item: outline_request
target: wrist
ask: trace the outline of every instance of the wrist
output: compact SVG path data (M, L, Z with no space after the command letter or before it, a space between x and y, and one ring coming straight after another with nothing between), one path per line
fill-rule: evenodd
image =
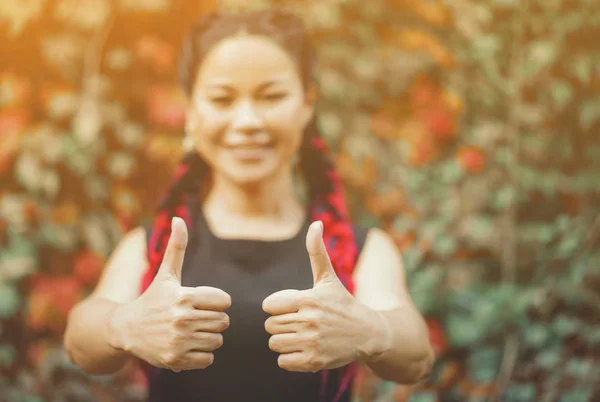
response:
M388 318L384 312L370 309L369 313L365 322L365 340L359 347L359 360L365 363L371 363L379 360L381 356L385 355L391 350L393 341L393 335L392 326Z
M128 305L122 304L115 304L109 313L108 325L106 327L106 338L109 345L115 350L123 352L127 352L131 349L128 346L129 342L126 340L129 338L127 334L128 328L128 323L126 311Z

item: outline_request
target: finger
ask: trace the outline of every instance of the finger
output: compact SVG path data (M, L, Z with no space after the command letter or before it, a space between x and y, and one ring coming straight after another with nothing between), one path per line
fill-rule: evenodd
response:
M265 328L267 332L273 335L278 334L289 333L293 333L297 332L298 325L297 324L297 313L290 313L288 314L278 315L274 315L268 318L265 322Z
M299 372L308 372L313 371L309 364L309 360L304 353L300 352L292 352L294 353L281 354L278 358L278 364L280 368L290 371Z
M192 335L192 339L186 344L189 350L197 351L202 352L211 352L219 348L223 345L223 337L221 333L194 332Z
M272 315L277 315L297 312L299 309L299 300L301 293L301 291L293 289L286 289L272 294L265 299L264 300L262 306L265 312Z
M227 329L230 323L229 317L227 313L207 310L200 310L192 309L192 311L187 311L181 314L177 317L177 325L182 329L187 329L193 332L197 331L206 332L219 333Z
M271 336L269 340L269 348L273 351L279 353L287 353L300 352L301 350L299 346L300 343L298 334L292 333L288 333L284 334L279 334Z
M183 355L173 371L189 370L198 369L202 369L207 367L213 364L214 360L214 354L211 352L207 352L197 351L191 350Z
M306 246L309 256L312 269L314 284L316 284L322 281L333 278L337 278L325 246L323 239L323 225L321 221L316 221L311 224L308 230L306 240Z
M177 217L172 218L171 233L162 263L159 270L159 274L173 278L179 283L181 283L181 271L188 240L188 234L187 227L183 219Z
M227 309L231 306L231 296L222 290L214 287L202 286L196 287L186 287L182 289L183 295L181 300L183 304L188 304L195 308L200 310L223 311Z
M202 332L219 333L223 331L229 327L230 323L229 317L226 313L206 310L195 310L195 319L193 323L191 328L195 331Z

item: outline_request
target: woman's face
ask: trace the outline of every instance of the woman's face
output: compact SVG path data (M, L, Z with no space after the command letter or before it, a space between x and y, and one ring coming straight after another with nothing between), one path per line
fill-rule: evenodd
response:
M274 176L290 166L291 160L301 144L303 133L313 113L314 96L309 96L303 87L296 65L290 55L275 42L259 36L240 35L220 41L207 54L199 68L187 118L190 130L195 136L197 150L212 168L214 173L239 185L257 184Z

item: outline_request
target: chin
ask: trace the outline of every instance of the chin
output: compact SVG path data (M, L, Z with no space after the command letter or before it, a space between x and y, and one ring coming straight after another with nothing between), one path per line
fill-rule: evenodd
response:
M241 186L253 186L264 182L277 175L277 174L280 169L272 166L254 166L250 167L240 166L238 167L231 167L224 172L231 181Z

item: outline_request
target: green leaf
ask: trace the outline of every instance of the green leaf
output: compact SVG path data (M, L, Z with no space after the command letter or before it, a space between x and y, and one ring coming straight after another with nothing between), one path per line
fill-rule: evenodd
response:
M38 396L33 395L23 396L23 402L45 402L45 400Z
M458 245L455 239L450 235L440 235L436 240L433 246L433 251L440 256L446 257L454 253L458 249Z
M567 234L560 242L557 248L556 253L559 258L566 258L572 256L573 252L577 249L580 243L580 239L574 236L570 236Z
M107 162L107 166L110 173L113 177L121 178L125 178L130 176L132 172L135 167L136 162L132 155L128 153L124 152L114 152L109 155Z
M477 322L472 316L466 314L450 313L446 321L446 331L450 344L456 347L464 347L475 343L482 339L485 335L486 331L482 324Z
M537 235L537 239L542 243L549 243L553 240L554 236L554 231L552 226L550 225L541 224L539 225L538 226Z
M527 77L532 77L555 61L557 54L557 46L554 42L541 40L532 42L529 51L527 62L522 65L522 73Z
M600 102L594 101L584 101L580 109L579 120L580 124L584 129L589 130L592 126L600 117Z
M522 384L513 384L508 387L504 395L507 401L512 401L527 402L536 400L537 393L534 384L524 383Z
M16 351L15 349L12 345L0 344L0 368L6 368L10 367L13 363L16 356Z
M558 402L588 402L592 400L592 394L591 390L573 389L575 390L570 390L563 393L560 398Z
M516 200L516 192L514 188L508 186L504 186L497 191L493 193L495 207L500 210L504 210Z
M571 87L567 82L561 81L556 81L551 87L552 96L555 102L560 109L564 108L573 98L573 91Z
M590 362L579 358L571 358L567 363L566 371L572 376L578 379L582 380L588 377L590 372L592 368Z
M467 365L469 373L474 382L481 383L486 383L494 380L498 373L502 356L502 352L498 348L484 347L474 350L469 356L467 360Z
M581 330L582 324L580 320L564 314L560 314L553 320L552 325L552 329L561 337L569 336L578 332Z
M585 84L589 84L591 79L592 72L592 68L591 62L587 59L580 57L573 60L570 65L570 70L581 82Z
M407 402L436 402L438 401L437 394L433 391L419 390L415 390L417 391L412 392L410 397Z
M525 330L525 340L526 344L534 348L538 349L546 345L550 337L548 328L544 325L537 324L533 324Z
M457 160L453 158L449 163L444 164L441 174L442 181L447 184L453 184L459 181L464 175L464 169L461 168Z
M562 356L562 352L560 347L554 347L545 349L539 352L535 358L536 362L541 368L549 371L553 370L557 368L561 361Z
M470 239L476 242L480 239L487 238L492 235L494 230L494 226L493 221L490 216L483 215L475 216L468 220L468 224L469 230L468 235Z
M0 319L7 319L12 318L17 311L21 302L19 294L15 287L7 283L0 283Z
M482 58L486 58L495 53L499 51L502 45L501 39L499 36L490 34L479 34L473 41L473 47L475 52Z
M77 246L79 239L79 233L75 227L70 226L58 225L50 223L48 223L41 225L40 230L41 238L43 242L61 250L61 251L70 252L74 251Z
M600 345L600 326L595 326L585 333L584 336L587 342L591 345L596 346L596 347Z
M426 314L432 311L437 307L437 303L439 296L439 290L437 289L442 280L442 276L436 269L421 269L413 273L409 279L409 288L411 296L415 304L422 313Z

